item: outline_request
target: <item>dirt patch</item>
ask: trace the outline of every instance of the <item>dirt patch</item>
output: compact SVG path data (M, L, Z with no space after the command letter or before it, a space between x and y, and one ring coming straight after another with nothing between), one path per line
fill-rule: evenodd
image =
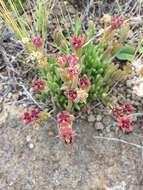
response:
M71 146L65 146L56 136L56 128L55 123L49 122L49 124L38 131L30 127L23 126L20 113L21 108L12 106L7 110L11 110L5 122L0 125L0 189L11 190L65 190L69 189L74 190L104 190L102 189L109 190L141 190L143 187L143 149L138 148L131 145L113 141L108 141L104 139L95 139L99 135L94 126L84 121L79 120L74 127L78 135L76 136L74 144ZM143 143L143 137L132 133L128 136L122 134L121 138L127 141L139 144ZM15 108L15 113L13 116L14 110ZM111 133L110 135L107 137L111 137Z

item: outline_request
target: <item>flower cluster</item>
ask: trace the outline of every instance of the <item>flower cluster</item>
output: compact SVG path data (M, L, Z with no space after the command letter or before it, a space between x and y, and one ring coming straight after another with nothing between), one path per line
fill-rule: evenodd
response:
M72 129L73 116L68 112L66 111L64 111L60 113L57 116L57 121L59 125L59 133L58 135L61 140L65 140L63 141L67 144L72 144L73 140L73 137L75 133L74 132Z
M33 41L33 43L37 49L41 47L42 45L42 39L39 37L34 37L32 41Z
M28 112L29 111L25 112L24 111L23 118L25 124L29 124L34 121L38 120L40 117L40 110L38 109L32 109L32 110Z
M34 80L32 81L32 85L34 92L39 93L38 97L44 100L51 98L53 105L57 106L66 111L61 111L57 116L58 129L59 133L58 136L67 144L72 144L75 133L72 128L73 120L73 115L71 114L75 110L80 110L82 106L86 105L87 101L91 102L95 100L95 98L105 102L109 87L108 89L104 84L104 81L107 80L107 85L118 79L116 76L116 71L118 71L118 67L106 64L108 57L115 54L113 50L120 45L122 41L119 36L119 40L114 39L117 30L122 37L122 27L124 21L118 16L104 15L102 21L104 25L104 31L103 36L99 39L99 43L94 43L92 39L96 31L94 26L89 22L89 27L87 33L85 30L85 36L79 31L74 34L69 40L59 33L57 32L53 37L54 41L57 45L61 51L59 53L56 57L50 56L46 56L46 51L43 51L44 43L43 39L39 37L35 37L32 41L36 51L32 54L38 64L40 79ZM129 114L134 110L131 106L127 104L121 107L117 108L113 108L112 112L116 118L119 125L123 131L128 132L132 132L132 120ZM25 112L23 118L25 123L28 124L36 120L36 129L38 125L39 126L41 118L41 114L38 110L34 111ZM108 48L111 53L109 54ZM119 27L121 30L118 30ZM112 79L109 77L112 76ZM42 116L45 118L45 115ZM102 59L98 58L102 57Z
M86 100L88 96L88 91L91 85L90 81L87 75L83 73L82 75L82 66L80 61L80 57L75 53L76 54L62 55L58 55L56 61L56 62L59 67L60 74L61 78L65 83L66 85L64 88L64 93L66 97L67 97L69 101L77 103L80 102L86 103ZM78 49L82 48L83 44L85 43L85 39L82 35L82 37L73 36L71 44L74 49Z
M72 47L75 49L83 48L81 47L84 45L85 41L85 36L81 36L79 37L74 35L71 40Z
M82 78L80 79L79 79L78 83L81 89L88 89L90 86L90 81L87 75L84 74Z
M116 107L112 108L112 112L115 117L116 117L118 125L120 126L123 131L124 132L128 133L133 131L132 124L133 120L132 122L132 116L131 118L130 113L134 111L134 107L130 104L124 104L124 105L120 107Z
M77 90L73 88L67 90L66 89L65 94L68 98L69 99L74 102L76 100L77 96Z
M57 122L59 126L59 138L63 140L67 144L71 144L73 141L73 137L75 134L72 128L73 118L73 117L70 113L71 107L72 109L72 104L75 103L81 102L86 103L86 100L88 96L88 91L90 87L91 84L89 79L88 76L83 73L82 72L82 67L79 55L76 50L74 54L66 55L59 55L56 60L57 64L59 67L60 75L65 85L64 86L64 95L67 97L68 101L67 109L65 109L69 111L64 111L58 114L57 117ZM82 48L85 42L85 37L83 36L79 37L77 36L73 36L71 41L71 45L73 48L75 50Z
M113 28L117 28L121 27L124 22L124 20L117 15L116 15L112 16L112 18L111 23Z
M33 80L32 82L32 86L35 92L38 93L43 90L45 89L45 81L41 79L36 79L38 80Z

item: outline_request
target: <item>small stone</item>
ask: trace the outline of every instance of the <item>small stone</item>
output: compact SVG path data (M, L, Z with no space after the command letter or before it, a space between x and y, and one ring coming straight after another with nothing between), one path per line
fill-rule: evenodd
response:
M19 91L19 95L22 96L23 94L23 92Z
M51 131L49 131L48 134L50 136L54 136L54 133Z
M33 88L30 88L29 92L30 92L32 95L34 91Z
M31 136L28 135L26 138L26 141L29 142L31 141Z
M94 122L96 119L94 115L92 114L88 116L88 122Z
M7 97L8 98L10 99L12 97L12 93L10 92Z
M99 136L103 137L103 134L101 133L100 132Z
M29 146L30 149L33 149L34 148L34 144L30 143Z
M28 107L26 106L28 105L24 103L22 104L24 108Z
M95 125L96 130L103 130L104 129L104 125L100 122L96 122Z
M19 96L18 94L13 94L12 97L14 100L17 100Z
M2 97L0 97L0 103L3 103L4 98Z
M99 123L102 119L102 116L101 115L97 115L96 119Z
M111 129L111 126L106 126L105 130L106 130L107 133L110 133Z
M133 115L132 118L132 119L134 122L137 121L137 116Z
M130 88L132 87L132 81L131 80L127 80L126 83L127 87Z
M105 126L111 125L111 122L112 118L108 116L106 116L103 118L103 122Z

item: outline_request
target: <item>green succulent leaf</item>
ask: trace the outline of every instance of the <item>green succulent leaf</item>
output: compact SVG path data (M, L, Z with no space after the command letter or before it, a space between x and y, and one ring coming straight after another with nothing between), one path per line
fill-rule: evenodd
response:
M131 47L133 46L127 45L125 47L121 48L117 54L116 53L116 58L120 60L123 60L132 61L133 58L135 53L135 48Z

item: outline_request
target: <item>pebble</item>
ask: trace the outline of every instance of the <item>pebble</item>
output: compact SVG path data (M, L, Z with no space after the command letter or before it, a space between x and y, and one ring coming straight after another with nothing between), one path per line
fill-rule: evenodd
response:
M92 114L88 116L88 122L94 122L96 119L94 115Z
M31 141L31 136L28 135L26 138L26 141L29 142Z
M7 97L8 98L10 99L12 97L12 93L10 92Z
M97 115L96 119L99 123L102 119L102 116L101 115Z
M106 130L107 133L110 133L111 129L111 126L106 126L105 130Z
M3 97L0 97L0 103L2 103L4 99Z
M132 119L134 122L137 121L137 116L134 116L133 114Z
M33 149L34 148L34 144L32 143L30 143L29 146L30 149Z
M51 131L49 131L48 134L50 136L54 136L54 133Z
M96 122L95 125L96 130L103 130L104 129L104 125L100 122Z
M110 116L106 116L103 118L103 122L105 126L111 125L112 121L111 117Z
M22 104L24 108L27 108L27 104L24 103Z
M30 92L32 95L34 91L33 88L30 88L29 92Z
M131 80L127 80L126 83L127 87L130 88L132 87L132 81Z

